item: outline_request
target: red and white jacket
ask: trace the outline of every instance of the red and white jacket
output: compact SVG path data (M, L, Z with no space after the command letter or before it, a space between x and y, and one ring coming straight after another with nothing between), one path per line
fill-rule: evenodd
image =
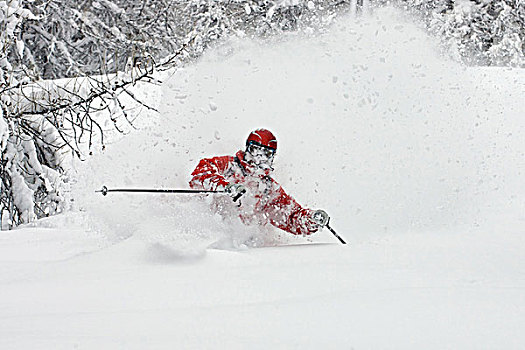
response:
M232 202L232 206L237 208L241 221L247 225L254 224L265 225L269 223L283 230L296 235L309 235L317 231L318 227L310 221L312 210L301 207L292 197L288 195L278 183L269 176L269 170L259 175L244 159L244 151L238 151L235 156L219 156L201 160L196 168L192 173L193 177L189 183L190 187L195 189L216 190L223 190L229 183L242 184L247 188L247 193L241 197L239 206Z

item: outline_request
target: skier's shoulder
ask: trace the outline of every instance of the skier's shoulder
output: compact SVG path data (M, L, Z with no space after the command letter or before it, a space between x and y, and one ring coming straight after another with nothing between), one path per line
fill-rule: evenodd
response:
M224 156L214 156L206 158L201 159L195 169L192 175L195 175L204 172L214 171L214 172L218 171L220 172L224 171L229 168L234 160L233 156L226 155Z

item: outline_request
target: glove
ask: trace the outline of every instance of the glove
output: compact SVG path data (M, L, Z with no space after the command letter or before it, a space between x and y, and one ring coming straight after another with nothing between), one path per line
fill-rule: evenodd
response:
M323 227L327 225L329 221L330 218L328 214L323 210L314 210L310 218L310 221L318 227Z
M225 191L230 197L232 197L234 202L236 202L240 197L246 193L246 188L244 185L240 184L233 184L231 183L226 186Z

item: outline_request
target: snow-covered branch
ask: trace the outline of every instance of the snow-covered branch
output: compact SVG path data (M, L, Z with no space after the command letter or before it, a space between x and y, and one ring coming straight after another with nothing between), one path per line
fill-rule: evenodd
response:
M469 65L484 65L525 67L525 1L519 0L491 0L487 1L471 0L400 0L392 2L401 6L409 12L422 18L427 29L441 40L443 48L452 57ZM382 4L386 1L376 0L375 4Z

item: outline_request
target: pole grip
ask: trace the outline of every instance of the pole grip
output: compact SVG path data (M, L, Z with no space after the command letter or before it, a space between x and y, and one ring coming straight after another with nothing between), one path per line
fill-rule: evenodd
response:
M242 197L242 194L243 196L246 192L246 190L244 190L240 192L233 198L233 202L235 202Z

